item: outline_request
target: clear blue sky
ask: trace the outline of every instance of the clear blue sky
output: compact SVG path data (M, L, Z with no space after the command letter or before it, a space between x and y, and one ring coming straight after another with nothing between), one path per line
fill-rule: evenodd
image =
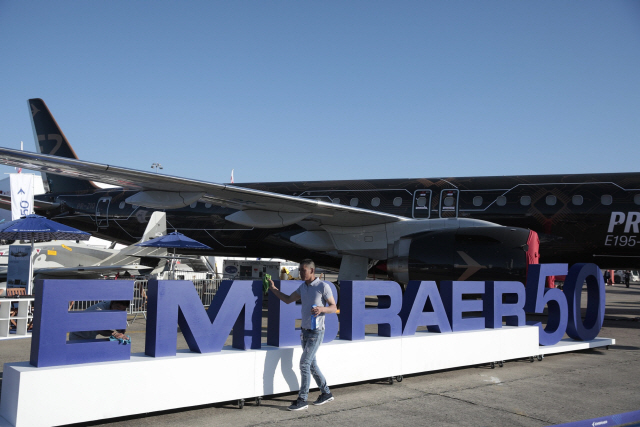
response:
M640 1L100 1L0 1L0 146L35 150L26 101L29 97L43 97L81 159L150 171L152 162L161 162L166 174L225 183L234 167L236 182L305 180L640 171Z

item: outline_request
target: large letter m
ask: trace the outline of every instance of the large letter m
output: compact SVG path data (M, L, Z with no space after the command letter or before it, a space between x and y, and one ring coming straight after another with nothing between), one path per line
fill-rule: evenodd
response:
M178 324L191 351L202 353L217 352L221 350L232 328L233 332L232 344L235 349L261 349L262 295L262 281L223 281L220 286L208 310L206 311L192 281L159 281L153 280L148 282L148 310L147 331L144 354L155 357L176 355Z

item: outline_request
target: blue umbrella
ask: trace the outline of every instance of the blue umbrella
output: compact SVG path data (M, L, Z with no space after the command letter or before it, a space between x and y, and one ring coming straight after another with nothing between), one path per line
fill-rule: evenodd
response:
M32 214L22 218L0 225L0 239L13 240L31 240L31 254L33 254L34 242L36 240L46 241L47 240L87 240L91 237L89 233L61 224L38 215ZM31 293L32 289L32 277L30 277L27 293Z
M135 245L139 246L158 247L164 248L195 249L211 249L210 247L186 236L183 234L178 232L174 232L167 235L158 237Z
M140 246L168 248L174 248L174 257L175 257L175 248L186 249L211 249L210 247L188 237L181 233L175 231L167 235L158 237L135 245ZM171 271L173 274L174 264L174 258L171 258Z
M89 240L90 234L62 224L57 223L44 217L33 214L22 218L0 225L0 239L13 240L39 240L43 241L50 240Z

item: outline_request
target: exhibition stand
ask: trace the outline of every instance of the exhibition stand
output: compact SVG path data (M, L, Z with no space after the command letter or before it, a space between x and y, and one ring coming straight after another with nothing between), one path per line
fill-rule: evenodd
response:
M226 347L220 352L201 354L181 349L175 357L152 357L134 353L128 361L108 362L37 368L27 362L5 363L0 404L0 426L45 426L67 424L146 413L297 391L300 379L298 364L302 350L300 346L290 347L264 347L257 350L242 350ZM336 385L488 363L611 345L616 343L613 339L599 338L589 341L564 340L553 346L538 346L538 328L534 326L507 327L448 333L418 332L414 335L403 337L384 337L367 335L364 340L353 341L337 339L321 346L317 356L329 385Z

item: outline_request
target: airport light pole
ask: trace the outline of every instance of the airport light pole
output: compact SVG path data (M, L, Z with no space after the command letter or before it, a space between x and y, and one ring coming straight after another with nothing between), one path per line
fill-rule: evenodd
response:
M155 168L155 172L158 173L158 169L163 169L162 165L159 163L153 163L151 166L152 169Z

